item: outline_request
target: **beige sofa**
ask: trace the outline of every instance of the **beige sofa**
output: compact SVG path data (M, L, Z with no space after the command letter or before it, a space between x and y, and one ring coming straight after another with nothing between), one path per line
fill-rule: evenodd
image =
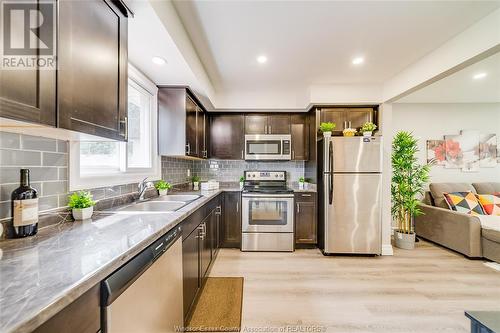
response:
M459 183L432 183L421 205L421 208L424 214L415 218L415 231L418 236L436 243L461 253L471 258L479 258L483 257L500 263L500 231L481 227L481 221L479 217L456 212L449 209L443 194L445 192L461 192L470 191L481 194L491 194L496 192L500 192L500 183L477 183L473 184Z

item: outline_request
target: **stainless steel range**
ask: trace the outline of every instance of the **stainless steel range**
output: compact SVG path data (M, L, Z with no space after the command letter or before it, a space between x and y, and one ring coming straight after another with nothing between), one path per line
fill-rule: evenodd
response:
M287 187L285 171L245 171L245 180L242 197L242 251L294 251L294 200L293 191Z

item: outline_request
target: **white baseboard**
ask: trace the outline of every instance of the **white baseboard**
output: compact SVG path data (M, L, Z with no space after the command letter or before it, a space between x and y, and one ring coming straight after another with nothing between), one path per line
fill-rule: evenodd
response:
M383 244L382 247L382 255L385 256L392 256L394 252L391 244Z
M490 262L485 262L484 265L495 270L500 272L500 263Z

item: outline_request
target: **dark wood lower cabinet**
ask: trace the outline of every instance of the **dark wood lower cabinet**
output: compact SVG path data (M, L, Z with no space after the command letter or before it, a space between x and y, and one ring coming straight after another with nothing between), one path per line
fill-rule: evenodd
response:
M210 268L217 255L218 244L218 240L216 232L220 221L220 213L222 210L222 205L223 193L200 208L184 221L182 225L183 231L183 289L184 319L187 320L191 314L193 306L205 281L209 274Z
M221 247L228 248L241 248L241 192L225 192L224 195L223 216L222 221L222 226L220 230Z
M97 284L50 319L36 329L33 333L51 333L55 332L66 333L95 333L100 331L100 284Z
M317 224L316 193L310 192L304 193L300 192L295 194L295 239L296 247L300 247L304 245L313 245L317 244Z

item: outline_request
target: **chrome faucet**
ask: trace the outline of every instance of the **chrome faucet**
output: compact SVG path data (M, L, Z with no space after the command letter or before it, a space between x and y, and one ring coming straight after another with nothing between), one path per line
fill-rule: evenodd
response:
M154 183L150 181L147 182L148 177L146 177L140 182L139 183L138 188L139 196L138 201L140 201L144 200L144 196L147 189L150 188L154 188Z

